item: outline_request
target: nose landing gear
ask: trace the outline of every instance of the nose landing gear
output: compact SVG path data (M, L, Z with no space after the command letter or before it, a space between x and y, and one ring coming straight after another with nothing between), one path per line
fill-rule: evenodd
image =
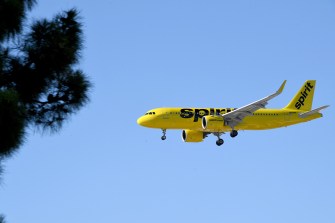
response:
M161 140L166 140L166 129L162 129L163 135L161 138Z

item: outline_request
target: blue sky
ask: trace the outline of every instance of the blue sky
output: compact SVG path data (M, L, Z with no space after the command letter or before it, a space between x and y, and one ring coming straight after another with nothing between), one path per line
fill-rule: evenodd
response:
M49 223L68 222L142 222L149 223L194 222L229 222L233 223L252 222L262 223L303 222L318 222L329 223L335 221L335 156L333 136L334 131L335 13L335 2L330 0L236 1L188 1L118 0L84 1L74 0L40 1L32 12L31 18L50 17L60 11L74 7L80 10L84 25L85 43L80 66L89 76L94 85L91 95L91 102L69 121L59 133L54 135L42 134L31 129L24 145L16 155L5 162L5 171L0 189L0 213L5 214L8 223L21 222ZM159 107L240 107L276 91L284 79L288 80L283 93L269 103L268 107L279 108L287 104L306 79L317 79L317 86L314 98L314 108L328 104L333 105L323 112L324 118L291 127L266 131L242 131L234 140L225 135L226 143L220 148L215 145L215 136L209 136L203 143L195 144L182 142L179 131L168 131L166 141L160 141L161 131L138 126L135 120L149 109Z

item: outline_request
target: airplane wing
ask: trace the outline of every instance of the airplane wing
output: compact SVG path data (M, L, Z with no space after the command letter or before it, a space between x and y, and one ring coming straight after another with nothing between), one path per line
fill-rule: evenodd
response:
M230 112L223 115L221 116L224 118L225 124L231 126L232 128L242 121L244 117L253 115L253 112L257 111L258 109L265 108L265 107L268 103L268 101L279 95L282 91L286 83L286 79L281 85L279 89L274 93L268 96L244 106Z

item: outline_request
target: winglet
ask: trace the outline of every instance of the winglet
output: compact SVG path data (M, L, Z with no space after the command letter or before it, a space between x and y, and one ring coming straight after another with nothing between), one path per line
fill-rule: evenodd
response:
M278 89L276 93L279 94L282 92L285 86L286 82L286 79L281 85L279 89Z

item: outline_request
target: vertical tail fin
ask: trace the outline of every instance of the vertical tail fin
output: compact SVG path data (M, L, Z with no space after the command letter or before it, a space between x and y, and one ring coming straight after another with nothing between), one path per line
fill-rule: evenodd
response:
M293 98L290 102L285 108L287 109L300 110L306 111L310 111L312 107L313 98L316 84L316 81L314 80L307 80L301 88Z

